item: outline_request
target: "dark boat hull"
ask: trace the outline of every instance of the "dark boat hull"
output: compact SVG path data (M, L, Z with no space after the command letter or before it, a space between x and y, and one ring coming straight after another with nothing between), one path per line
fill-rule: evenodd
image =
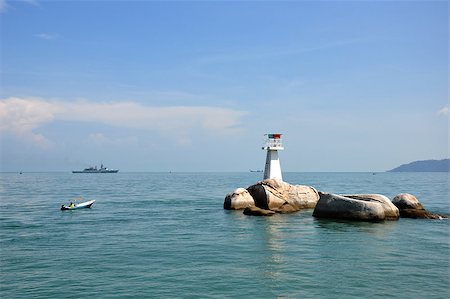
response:
M99 171L101 170L93 171L86 171L82 170L84 171L72 171L72 173L116 173L120 170L105 170Z

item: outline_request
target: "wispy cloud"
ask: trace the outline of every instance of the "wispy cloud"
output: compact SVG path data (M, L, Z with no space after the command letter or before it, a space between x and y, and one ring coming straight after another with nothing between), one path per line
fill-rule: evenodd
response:
M39 6L39 1L37 0L17 0L31 5L38 6Z
M446 106L442 108L437 112L438 117L439 116L448 116L450 111L450 110L448 106Z
M4 12L6 11L8 6L6 2L6 0L0 0L0 12Z
M8 4L6 0L0 0L0 13L5 12L7 11L10 6L10 4ZM36 0L16 0L16 2L21 2L36 6L39 6L39 2ZM10 2L12 1L7 1Z
M190 137L194 131L201 130L223 134L233 133L240 128L240 120L246 112L227 108L203 106L176 106L162 107L148 106L133 102L98 103L89 101L66 102L60 101L53 101L40 98L22 98L12 97L0 101L0 132L7 132L31 139L38 143L48 142L43 135L35 133L35 130L47 124L57 120L95 123L99 123L117 127L128 128L152 131L172 137L182 144L189 143Z
M87 140L90 144L103 145L109 146L112 145L125 145L136 144L138 139L134 136L130 136L118 138L113 138L108 136L103 133L90 133L87 138Z
M40 34L35 34L34 36L40 39L47 40L52 40L58 38L58 34L50 33L38 33Z
M223 63L245 61L251 61L275 58L286 56L294 56L317 51L328 50L355 45L356 44L366 43L371 41L371 39L367 37L361 37L357 38L343 39L324 42L302 47L296 46L287 46L284 48L250 47L246 48L228 49L224 49L223 51L213 54L204 56L197 59L194 62L202 65L219 63Z

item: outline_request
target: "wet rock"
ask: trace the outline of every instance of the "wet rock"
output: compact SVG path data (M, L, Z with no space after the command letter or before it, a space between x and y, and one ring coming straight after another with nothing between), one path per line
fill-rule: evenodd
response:
M359 199L355 199L334 194L319 192L320 198L313 212L313 216L319 218L326 218L343 219L367 221L380 221L385 220L386 216L385 213L385 209L381 203L367 199L363 200Z
M317 190L310 186L292 185L277 179L266 179L255 184L247 188L248 191L253 198L257 207L282 213L289 213L298 211L302 209L314 208L320 198Z
M246 207L243 212L245 215L258 216L271 216L275 214L275 212L270 210L263 209L256 207Z
M275 212L284 214L286 213L290 213L297 212L299 209L290 204L286 202L286 203L281 206L280 207L273 210Z
M446 215L441 215L432 213L426 210L423 206L415 196L407 193L402 193L394 197L392 201L394 205L398 208L400 212L400 216L406 218L418 218L433 219L437 219L450 218L450 216Z
M398 220L400 216L400 213L398 208L393 204L389 198L383 195L379 194L352 194L348 195L344 195L342 196L358 200L377 202L381 204L384 210L385 216L385 220Z
M232 192L228 193L225 198L224 203L224 209L231 210L235 210L244 209L248 207L254 207L255 203L252 197L248 191L246 189L242 188L238 188Z

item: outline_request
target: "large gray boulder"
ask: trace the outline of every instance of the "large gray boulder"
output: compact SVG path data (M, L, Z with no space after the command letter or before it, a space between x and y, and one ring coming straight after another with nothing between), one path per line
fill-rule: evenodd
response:
M346 197L334 194L319 192L320 198L314 210L313 216L317 218L326 218L343 219L367 221L381 221L386 219L385 209L380 202L367 199L363 200Z
M244 209L248 207L254 207L255 203L252 197L248 191L246 189L242 188L238 188L232 192L228 193L225 198L224 203L224 209L231 210L235 210Z
M395 206L399 209L401 217L410 218L417 218L436 219L449 218L450 216L446 215L441 215L432 213L426 210L423 206L415 196L407 193L402 193L394 197L392 201Z
M317 190L310 186L292 185L277 179L266 179L255 184L247 188L248 191L253 198L256 206L263 209L275 211L281 213L289 213L298 211L302 209L310 209L315 207L319 198Z
M398 208L393 204L389 198L383 195L379 194L351 194L347 195L342 196L358 200L377 202L380 203L384 210L385 216L385 220L398 220L400 216L400 213Z

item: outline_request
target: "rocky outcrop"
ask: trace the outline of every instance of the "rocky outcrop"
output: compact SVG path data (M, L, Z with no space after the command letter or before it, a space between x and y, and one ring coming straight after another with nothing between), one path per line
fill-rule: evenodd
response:
M250 194L246 189L242 188L238 188L232 192L228 193L225 198L224 203L224 209L231 210L235 210L244 209L248 207L252 207L256 206L254 200Z
M392 203L399 209L401 217L410 218L418 218L435 219L450 218L450 216L446 215L441 215L432 213L426 210L425 209L415 196L407 193L399 194L393 198Z
M247 189L239 188L227 194L224 201L224 209L233 210L244 209L244 214L248 215L263 216L270 216L276 213L290 213L298 211L302 209L309 209L314 208L313 216L319 218L329 218L368 221L397 220L401 217L412 218L441 219L446 218L450 218L450 216L431 213L425 209L415 196L405 193L397 195L391 202L386 196L379 194L355 194L339 195L328 193L319 192L312 187L301 185L292 185L277 179L266 179L248 187Z
M376 202L380 203L384 210L385 216L385 220L398 220L400 216L400 213L398 208L392 203L390 199L383 195L379 194L352 194L348 195L342 195L345 197L354 199L359 200Z
M266 179L255 184L247 188L248 191L253 198L256 206L263 209L275 211L281 213L289 213L298 211L302 209L314 208L319 200L319 194L313 187L307 186L289 184L276 179Z
M381 221L386 219L385 208L379 201L372 200L366 197L363 199L356 199L339 195L319 192L320 198L313 212L313 216L317 218L326 218L343 219L369 221Z
M275 212L270 210L263 209L256 207L246 207L243 212L245 215L258 216L271 216L275 214Z

